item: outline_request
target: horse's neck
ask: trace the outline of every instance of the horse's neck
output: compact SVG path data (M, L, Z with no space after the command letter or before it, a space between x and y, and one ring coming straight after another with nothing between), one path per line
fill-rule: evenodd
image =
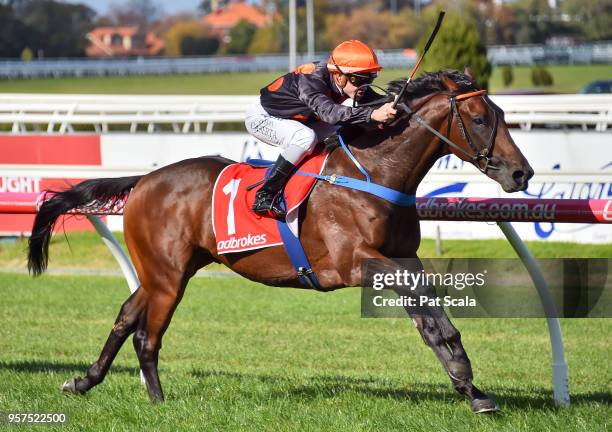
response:
M420 182L438 158L443 155L443 148L438 139L424 128L419 126L415 121L411 121L409 127L406 119L399 121L398 125L380 132L372 131L363 135L351 143L351 150L369 173L373 182L414 195ZM446 118L445 113L439 109L432 107L428 109L424 107L417 111L429 124L436 128L440 127Z

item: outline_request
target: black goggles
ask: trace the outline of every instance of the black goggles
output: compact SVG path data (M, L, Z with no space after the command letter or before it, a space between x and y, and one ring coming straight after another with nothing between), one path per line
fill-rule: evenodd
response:
M345 73L339 66L336 62L332 55L331 60L336 68L342 75L346 76L349 82L354 86L359 87L365 85L371 84L377 76L377 72L351 73Z
M356 87L359 87L363 85L371 84L377 76L377 73L354 73L352 74L345 74L349 82Z

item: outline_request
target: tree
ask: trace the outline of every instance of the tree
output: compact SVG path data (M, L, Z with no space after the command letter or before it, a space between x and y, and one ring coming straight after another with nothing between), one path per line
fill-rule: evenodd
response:
M267 45L272 46L272 52L287 52L289 48L288 43L288 2L285 0L260 0L260 8L266 12L269 18L273 19L272 29L267 28L258 35L254 36L253 52L265 52L263 47ZM330 0L315 0L313 4L315 35L315 51L326 51L331 48L331 44L327 36L327 20L329 16L334 14L337 8L330 6ZM297 50L304 53L307 49L307 41L306 0L296 0L297 12L296 16L297 26ZM268 44L264 41L270 39L271 35L276 33L280 40L275 41Z
M462 9L462 12L472 15L478 24L478 27L482 37L487 45L510 44L514 44L514 33L516 30L516 25L515 10L507 5L496 2L486 2L482 2L472 3L471 7Z
M353 10L357 9L372 3L372 1L364 0L329 0L328 11L330 14L334 14L338 13L342 14L347 15Z
M210 55L216 53L219 47L220 43L218 39L213 37L201 37L185 36L181 41L181 55Z
M558 35L570 35L575 34L575 30L565 21L558 9L551 9L547 0L520 0L512 5L516 19L515 42L520 44L537 43L545 43L548 37ZM585 24L590 26L590 23Z
M83 56L87 42L85 35L92 27L95 12L87 6L80 4L61 3L53 0L23 0L15 3L14 9L17 16L27 28L30 41L26 44L35 52L43 52L45 56L54 57L62 57Z
M20 56L22 61L24 62L28 62L32 60L34 57L34 55L32 51L29 47L26 46L23 50Z
M404 48L413 46L417 39L421 26L417 17L411 10L407 9L396 15L387 10L380 10L376 4L372 4L353 10L349 16L342 14L329 15L326 21L327 37L332 47L347 39L358 39L368 44L374 48Z
M514 31L516 27L516 19L514 10L506 5L502 4L500 5L495 5L495 8L493 12L493 18L491 23L492 31L491 37L487 38L487 45L500 44L515 44L515 38Z
M127 0L125 3L120 5L113 3L110 8L110 18L118 25L130 25L145 28L161 18L163 14L163 9L160 3L158 3L154 0Z
M250 54L259 54L278 53L283 52L283 38L286 27L279 23L275 23L271 25L257 29L249 45L248 52Z
M241 20L230 30L229 34L230 40L223 49L223 52L227 54L243 54L247 53L250 44L257 29L255 25L246 20Z
M569 15L572 23L590 40L607 40L612 39L612 26L610 25L612 21L612 3L608 0L564 0L561 6L564 12Z
M346 16L343 14L330 15L326 20L327 36L330 42L331 46L335 46L341 42L350 39L358 39L376 48L386 48L388 31L388 14L379 11L377 5L371 5L354 10L350 15Z
M29 44L31 37L27 27L15 14L11 4L0 4L0 57L19 57L24 48Z
M210 13L217 9L222 8L228 4L230 0L202 0L198 6L198 10L205 14L205 15Z
M502 75L502 80L504 87L508 87L512 84L514 77L513 71L511 66L510 65L506 65L501 68Z
M452 69L463 70L466 65L470 67L477 82L482 88L487 88L492 69L486 55L486 50L476 24L473 19L453 12L447 12L445 20L422 66L421 71L435 71L443 69ZM429 6L424 12L427 28L432 29L436 21L439 9ZM425 31L416 46L419 53L423 48L429 36L429 31Z
M194 20L189 20L187 21L179 21L173 24L168 31L164 34L165 46L165 54L171 56L194 55L185 53L182 48L185 48L189 51L194 49L194 41L207 37L207 29L201 22ZM183 46L183 40L186 38L191 38L192 42L187 42L187 45Z
M388 36L389 40L388 44L389 48L410 48L415 46L424 28L422 20L415 13L411 8L404 8L396 15L391 15Z
M326 18L328 15L328 4L327 0L313 0L313 9L315 46L315 50L328 50L330 46L326 31ZM307 13L305 1L298 1L297 15L296 19L297 23L297 49L302 52L306 52L308 47L307 22ZM286 36L289 27L285 26L284 29ZM288 50L288 39L287 44L283 51Z
M547 69L542 66L534 66L531 71L531 80L534 86L539 87L548 87L553 85L554 81L551 73Z

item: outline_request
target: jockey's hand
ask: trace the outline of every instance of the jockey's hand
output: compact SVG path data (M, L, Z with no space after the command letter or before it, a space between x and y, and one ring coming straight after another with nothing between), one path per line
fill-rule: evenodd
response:
M371 116L371 120L373 120L382 123L386 123L393 120L397 114L397 110L392 107L393 103L391 102L383 105L372 112Z

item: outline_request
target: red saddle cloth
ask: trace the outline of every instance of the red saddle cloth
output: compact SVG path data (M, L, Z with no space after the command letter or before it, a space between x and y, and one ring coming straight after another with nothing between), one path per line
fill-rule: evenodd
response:
M221 172L216 181L213 194L213 227L217 244L217 250L219 254L252 250L283 244L278 228L276 219L271 217L258 215L251 210L259 186L249 191L245 188L262 180L265 176L266 168L256 167L246 163L235 163L227 167ZM297 236L297 211L300 205L307 197L316 181L314 177L294 173L289 180L285 188L285 198L287 209L287 221ZM302 171L321 174L329 153L318 150L306 158L298 167L298 171Z

